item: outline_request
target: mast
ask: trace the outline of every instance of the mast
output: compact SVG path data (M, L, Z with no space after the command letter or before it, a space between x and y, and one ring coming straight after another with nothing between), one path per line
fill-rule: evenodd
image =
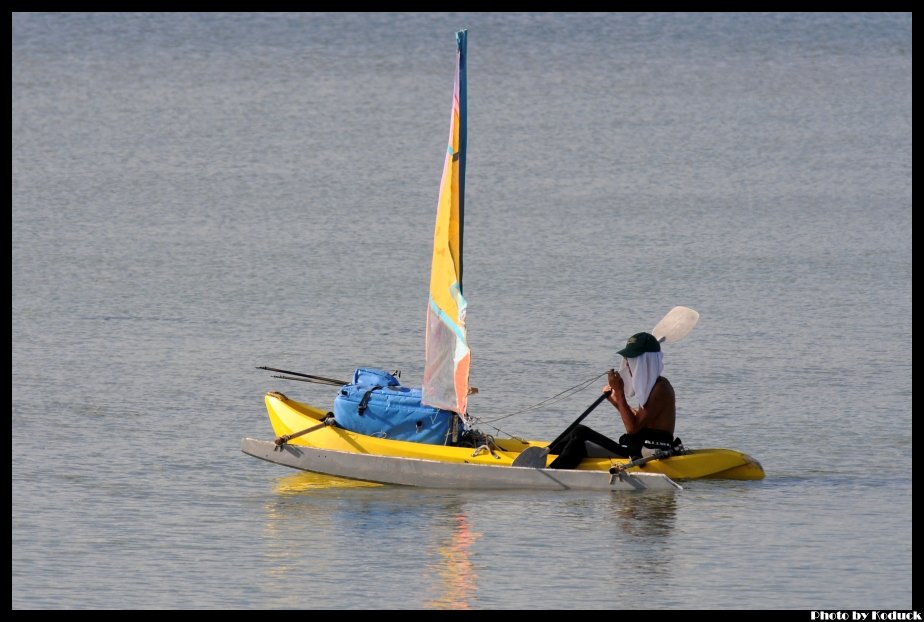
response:
M467 30L460 30L456 34L458 62L457 67L458 76L459 122L459 137L458 214L459 231L458 242L458 274L459 292L463 292L463 254L464 234L464 199L467 144L467 73L466 68L467 46Z

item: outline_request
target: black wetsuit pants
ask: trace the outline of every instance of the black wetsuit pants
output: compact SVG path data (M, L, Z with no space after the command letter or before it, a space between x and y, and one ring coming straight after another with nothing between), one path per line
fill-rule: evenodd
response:
M642 447L647 446L660 449L670 449L674 442L673 435L662 430L644 429L633 435L623 434L617 442L583 425L578 425L563 439L550 446L549 450L551 454L558 454L557 458L550 464L548 468L567 469L573 469L587 456L586 441L590 441L621 457L640 457Z

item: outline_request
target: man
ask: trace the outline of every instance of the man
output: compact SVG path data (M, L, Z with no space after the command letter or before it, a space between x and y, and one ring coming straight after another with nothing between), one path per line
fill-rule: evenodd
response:
M583 425L579 425L564 439L550 448L550 453L559 455L548 468L573 469L587 456L585 441L590 441L621 457L641 457L644 448L651 451L662 450L675 450L681 448L679 439L674 439L675 415L675 396L673 388L668 380L660 375L663 370L663 355L658 340L650 333L638 333L629 338L625 347L617 353L624 357L618 374L612 369L608 372L607 398L619 412L626 431L617 442ZM635 410L628 403L627 398L635 396L640 406Z

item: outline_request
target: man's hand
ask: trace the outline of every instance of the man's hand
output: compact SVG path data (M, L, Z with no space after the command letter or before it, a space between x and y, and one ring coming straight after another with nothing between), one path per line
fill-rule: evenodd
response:
M608 372L608 384L607 389L612 390L608 397L610 402L614 404L617 408L623 407L628 408L628 404L626 401L624 390L624 383L622 377L611 368Z
M608 387L619 395L623 395L624 388L624 384L621 376L616 373L614 369L610 369L608 372Z

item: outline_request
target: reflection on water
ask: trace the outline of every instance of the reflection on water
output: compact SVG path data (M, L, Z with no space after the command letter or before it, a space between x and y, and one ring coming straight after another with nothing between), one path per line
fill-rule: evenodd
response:
M383 484L341 478L317 473L305 472L298 472L293 474L281 477L276 482L275 491L280 494L287 494L300 493L314 490L344 488L358 488L379 487Z
M483 534L471 530L468 517L464 511L460 510L451 517L455 528L443 535L445 542L437 548L439 559L428 570L435 571L440 580L438 587L439 592L436 597L425 603L424 607L442 609L470 609L477 589L477 574L469 556L472 545Z
M667 492L632 493L613 496L612 505L615 516L613 523L619 529L617 554L613 556L615 574L630 572L634 575L651 577L660 582L670 581L673 573L672 563L674 558L672 537L676 522L677 506L677 493Z
M619 518L618 525L627 535L646 539L654 537L661 538L671 535L676 518L677 506L677 496L672 490L661 493L656 492L636 493L631 493L623 495L613 495L613 505L616 513Z
M479 519L490 515L491 530L520 529L532 543L553 550L562 543L535 522L554 515L567 522L574 546L589 560L594 559L604 574L625 575L667 583L676 579L674 565L679 546L675 533L679 501L676 493L527 495L510 506L509 495L469 494L394 486L381 486L307 473L296 473L273 480L274 494L264 497L265 517L261 587L278 607L347 608L369 606L384 608L470 609L484 605L483 584L498 572L496 556L485 556L485 535L478 529ZM525 555L519 544L505 548L504 556ZM312 590L291 590L291 586L310 579ZM584 563L578 561L564 574L572 576ZM354 591L344 589L344 585L354 585Z
M278 478L273 485L274 493L263 498L265 513L261 566L265 569L259 588L270 596L275 606L291 608L350 608L354 607L405 608L470 609L477 606L477 574L470 554L482 534L472 529L466 500L451 492L371 484L307 473L298 473ZM308 579L312 589L290 589ZM357 587L353 592L341 589L347 584Z
M266 545L263 550L265 573L263 590L274 594L274 606L293 608L325 606L317 601L317 595L283 588L299 577L323 575L328 572L337 572L337 561L327 553L327 547L322 541L338 529L338 514L328 505L332 499L337 499L337 490L361 492L365 489L380 488L380 484L352 480L314 473L298 471L277 478L273 484L274 495L267 495L264 505L266 514L264 536Z

